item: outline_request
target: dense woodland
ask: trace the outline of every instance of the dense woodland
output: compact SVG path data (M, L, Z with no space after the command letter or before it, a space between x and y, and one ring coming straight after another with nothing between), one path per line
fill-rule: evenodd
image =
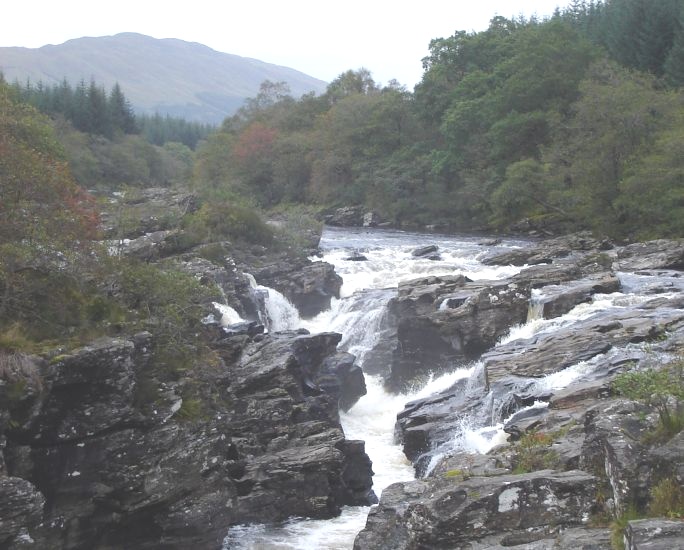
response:
M684 81L684 9L681 1L614 0L607 2L575 2L549 20L494 18L486 32L460 33L431 41L430 55L423 60L424 76L412 94L394 81L382 87L364 69L342 73L320 97L289 98L281 86L270 83L198 150L194 179L198 186L250 197L264 208L282 202L304 202L322 205L363 204L378 211L385 219L401 225L439 224L463 230L508 230L524 219L536 227L556 231L587 228L626 239L683 234L684 225L684 107L681 86Z
M325 94L292 98L284 83L264 82L259 93L216 130L170 117L136 117L118 85L108 93L96 83L52 86L0 82L0 328L8 330L25 320L32 339L57 335L63 326L93 327L95 322L123 315L132 306L163 292L164 277L151 267L107 264L90 240L97 234L97 203L84 189L107 191L149 186L192 185L205 204L187 228L191 241L200 243L209 235L269 244L272 235L254 212L323 211L341 205L363 205L399 227L420 227L430 224L458 230L559 232L584 229L626 240L684 235L684 5L681 0L613 0L606 2L575 1L548 20L494 18L487 30L434 39L423 63L425 75L412 93L396 82L377 84L366 69L349 70L330 83ZM170 278L165 298L146 308L147 313L192 296L192 281ZM103 278L114 277L120 293L115 301L102 297ZM78 275L92 265L110 272L86 277ZM150 291L134 299L130 295L142 287Z

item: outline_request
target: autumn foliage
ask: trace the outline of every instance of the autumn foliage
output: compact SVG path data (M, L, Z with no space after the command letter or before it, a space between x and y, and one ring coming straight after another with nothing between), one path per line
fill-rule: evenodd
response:
M81 268L92 255L92 239L96 236L98 217L93 199L74 182L48 121L33 108L14 100L8 87L0 83L0 328L26 320L29 324L49 297L54 297L58 292L50 286L56 283L61 291L68 287L67 279L77 280ZM65 296L63 301L55 309L60 316L67 312L74 297Z

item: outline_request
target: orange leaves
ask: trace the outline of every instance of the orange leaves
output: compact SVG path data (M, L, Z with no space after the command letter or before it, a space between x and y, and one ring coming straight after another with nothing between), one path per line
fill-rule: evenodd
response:
M260 122L253 122L241 132L233 149L233 155L236 160L241 161L248 161L256 157L270 154L277 137L277 130L266 125Z

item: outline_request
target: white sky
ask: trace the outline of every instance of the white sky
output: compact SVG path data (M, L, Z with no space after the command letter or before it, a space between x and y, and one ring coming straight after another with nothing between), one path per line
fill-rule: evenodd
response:
M40 47L46 44L59 44L72 38L110 35L122 32L136 32L159 38L175 38L204 44L216 50L290 67L329 82L345 70L365 67L371 71L376 82L385 83L394 78L411 89L422 77L421 59L427 55L429 42L434 38L451 36L456 30L477 31L485 29L493 16L537 15L542 17L551 15L556 6L566 7L570 0L224 0L118 0L106 3L89 0L4 1L0 18L0 46Z

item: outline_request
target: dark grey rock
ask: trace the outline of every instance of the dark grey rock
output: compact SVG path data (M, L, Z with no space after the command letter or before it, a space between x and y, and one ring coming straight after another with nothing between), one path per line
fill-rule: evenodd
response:
M439 250L437 245L424 245L426 246L419 247L415 249L411 252L412 256L417 257L423 257L431 255Z
M354 550L438 548L470 548L484 538L505 547L534 543L544 539L552 539L563 529L580 526L587 522L594 502L596 487L595 477L579 471L564 472L540 471L529 474L486 477L473 477L459 480L446 476L392 485L384 490L379 505L371 510L365 527L355 539Z
M0 476L0 547L5 548L19 547L23 545L29 546L33 540L32 534L42 519L43 506L45 502L45 498L36 488L33 484L26 480L15 477Z
M672 550L684 547L684 520L680 520L660 518L629 521L625 532L625 546L627 550Z
M355 226L362 226L364 221L364 211L362 206L345 206L337 209L330 214L325 216L324 219L325 223L332 226L348 227Z
M684 269L684 240L680 239L676 240L666 240L662 239L643 243L634 243L617 249L617 254L616 269L627 271L649 270L660 269Z

